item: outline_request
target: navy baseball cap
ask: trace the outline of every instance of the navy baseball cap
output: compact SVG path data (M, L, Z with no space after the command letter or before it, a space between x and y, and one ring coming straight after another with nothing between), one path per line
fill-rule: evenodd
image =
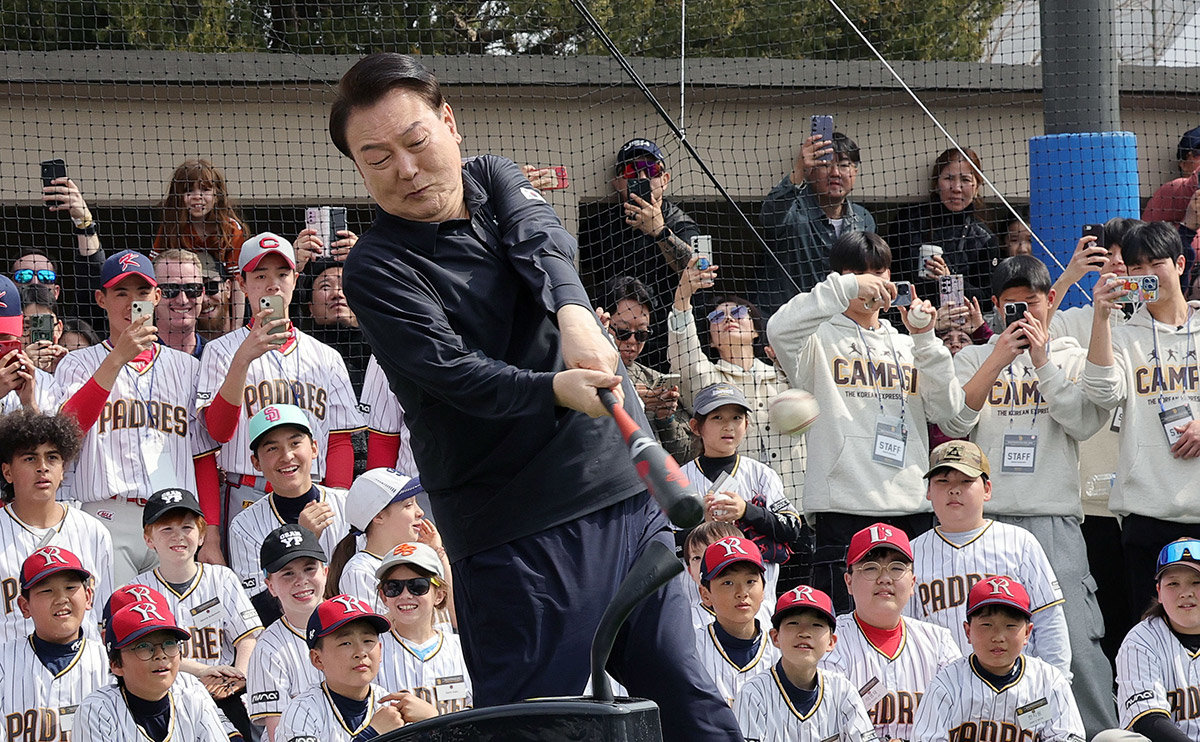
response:
M738 388L728 383L720 382L706 387L699 391L694 398L693 415L698 416L705 415L725 405L734 404L742 407L748 411L753 411L743 392Z
M103 264L100 275L100 283L102 288L109 288L132 275L138 275L144 278L152 286L157 286L156 276L153 265L149 258L141 253L131 250L125 250L109 257Z
M387 633L390 629L389 619L374 612L366 602L357 597L341 594L323 601L311 615L307 625L306 642L310 648L315 648L317 641L335 631L342 626L353 621L362 620L367 621L378 634Z
M22 306L19 291L11 279L5 276L0 276L0 334L6 334L21 337L23 333L23 321Z
M1177 159L1184 160L1191 152L1200 151L1200 125L1187 131L1182 137L1178 146L1177 153Z
M661 150L655 142L644 138L634 138L622 145L617 154L617 166L619 167L629 162L633 162L639 159L644 159L648 156L658 162L662 162L664 158Z
M142 519L143 527L149 526L161 519L172 510L182 509L203 517L203 512L198 502L196 495L186 489L178 488L169 488L155 492L147 501L144 507Z

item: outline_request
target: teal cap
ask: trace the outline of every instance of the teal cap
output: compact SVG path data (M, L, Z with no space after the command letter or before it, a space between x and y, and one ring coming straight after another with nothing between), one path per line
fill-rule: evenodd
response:
M258 440L264 435L275 428L286 425L296 426L300 428L311 437L312 433L309 421L303 410L294 405L281 404L264 407L249 420L249 428L250 448L252 452L256 449Z

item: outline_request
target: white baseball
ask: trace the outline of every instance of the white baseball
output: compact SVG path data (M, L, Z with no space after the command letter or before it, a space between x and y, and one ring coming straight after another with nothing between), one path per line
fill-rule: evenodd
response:
M932 321L932 317L920 307L914 307L908 311L908 321L911 326L916 329L921 329L925 327Z
M788 389L773 397L769 404L768 415L772 424L784 434L798 436L807 431L819 416L819 405L811 393L800 389Z

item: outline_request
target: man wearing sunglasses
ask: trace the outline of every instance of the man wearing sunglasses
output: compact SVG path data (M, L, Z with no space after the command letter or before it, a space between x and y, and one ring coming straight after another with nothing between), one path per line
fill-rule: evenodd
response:
M590 296L597 300L604 298L606 284L617 276L632 276L646 284L657 308L652 316L651 327L662 327L680 273L686 266L692 254L691 238L701 233L696 221L664 197L671 178L659 146L649 139L635 138L625 143L618 152L612 185L618 196L618 202L593 218L585 220L580 226L581 277ZM664 335L649 337L642 354L642 362L652 368L666 368L666 349Z
M53 291L54 298L61 304L72 308L73 315L90 323L93 327L104 328L105 315L92 301L92 291L106 256L103 251L85 254L68 261L65 274L50 259L47 253L37 248L27 248L13 261L9 275L18 286L35 285L45 285ZM64 276L68 279L67 284L73 288L65 291L61 283Z
M159 342L169 347L200 359L206 342L197 331L197 325L206 292L201 263L195 253L180 249L173 249L159 253L153 262L162 295L162 299L156 307L156 324L159 330Z

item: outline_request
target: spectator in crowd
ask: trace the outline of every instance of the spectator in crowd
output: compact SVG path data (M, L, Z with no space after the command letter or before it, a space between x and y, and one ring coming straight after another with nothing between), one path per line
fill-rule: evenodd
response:
M35 272L34 281L55 284L56 298L74 308L72 312L94 323L104 322L104 315L92 302L91 297L106 256L99 237L96 222L78 186L70 178L57 178L50 186L42 188L42 200L51 212L66 211L72 222L76 241L77 255L65 261L66 277L71 287L64 298L58 286L64 276L63 272L57 271L54 265L42 265L38 260L26 265L14 265L14 274L22 268L55 270L57 276L46 281L39 281ZM23 254L41 251L27 250ZM17 280L19 284L29 282L24 280Z
M671 370L680 375L680 389L684 406L693 410L694 397L702 389L720 381L732 384L744 394L752 407L751 424L742 448L745 453L775 470L783 479L785 494L796 510L802 512L805 444L803 438L798 444L789 436L778 433L767 415L770 398L787 388L787 379L776 366L757 358L756 349L762 346L764 317L754 304L737 295L717 295L715 309L707 315L706 328L711 354L716 356L716 361L703 349L692 307L692 299L699 290L712 287L715 283L718 266L699 269L699 256L694 256L680 278L668 320L668 345Z
M235 329L230 306L236 280L225 272L224 265L217 262L209 253L195 253L201 264L204 293L196 329L206 341L215 339Z
M7 278L0 276L0 342L6 347L0 348L0 413L7 413L22 408L56 412L64 398L62 390L49 373L35 364L27 354L22 333L24 323L23 309L16 287ZM19 297L9 302L6 297Z
M72 314L87 320L95 326L103 326L104 314L98 314L91 296L100 271L89 262L98 254L102 263L104 253L100 252L88 257L88 265L74 276L75 290L64 292L61 281L64 277L46 253L38 249L23 249L17 259L13 262L10 274L14 282L19 286L39 285L48 287L52 294L53 299L72 309ZM76 266L73 260L72 267Z
M1011 257L1017 255L1028 255L1033 253L1032 234L1026 224L1016 218L1012 218L1007 223L1004 242L1001 246L1001 258Z
M63 329L60 339L62 345L68 352L92 346L100 343L100 339L90 324L84 320L73 318L66 318L62 320Z
M1156 221L1170 222L1178 228L1185 250L1187 264L1184 276L1185 286L1190 288L1195 256L1191 246L1197 234L1197 225L1194 218L1188 220L1188 210L1195 200L1200 176L1200 126L1185 132L1177 147L1177 163L1181 176L1166 183L1158 188L1147 203L1142 213L1142 220L1147 222Z
M1193 533L1200 518L1200 423L1192 418L1200 400L1200 389L1194 384L1200 317L1185 301L1177 280L1186 267L1178 232L1166 221L1136 226L1125 235L1120 254L1130 275L1155 275L1158 279L1157 300L1143 305L1126 323L1113 326L1111 319L1126 291L1113 273L1102 274L1093 292L1093 319L1087 366L1082 378L1089 397L1108 410L1123 405L1116 476L1110 498L1110 509L1122 518L1121 531L1128 569L1130 608L1135 612L1153 596L1153 564L1163 543Z
M294 245L297 261L297 269L303 271L311 261L335 261L340 264L345 261L351 249L358 239L356 234L349 230L339 230L338 234L342 238L332 242L327 252L323 241L314 228L307 227L298 234Z
M59 362L70 350L60 344L64 330L64 322L58 317L57 306L52 287L45 284L32 283L20 286L19 292L24 320L24 332L22 340L26 347L26 353L35 366L49 373L53 373ZM31 331L33 325L46 321L32 319L43 315L49 315L50 339L40 338L34 343ZM38 327L39 335L44 333L44 328Z
M654 331L651 323L652 299L646 286L640 280L627 276L619 276L608 282L606 307L597 311L614 340L629 376L645 407L647 416L659 441L678 462L691 458L692 437L688 425L688 415L680 405L679 382L671 380L664 374L639 363L638 359L647 341Z
M644 138L636 138L624 143L617 153L615 175L610 182L618 197L617 203L581 225L579 235L580 251L580 275L589 296L598 299L604 297L607 282L618 276L631 276L643 282L653 299L652 327L661 327L676 281L692 255L691 238L701 233L695 221L665 196L671 179L662 151L656 143ZM666 350L661 337L652 335L641 353L642 362L653 369L665 366ZM649 196L635 192L640 187L644 187Z
M841 577L847 545L854 533L880 520L916 536L933 526L922 496L921 478L928 461L928 422L940 423L956 414L962 403L962 390L949 352L933 333L937 313L929 302L914 297L913 306L930 315L930 323L917 328L910 322L910 310L901 308L901 317L911 335L899 334L880 314L897 294L890 280L891 251L884 240L872 232L848 232L836 240L828 256L833 273L810 292L794 297L771 318L767 329L779 362L794 387L809 390L816 397L822 413L806 436L810 450L807 462L804 513L816 516L813 586L830 593L836 605L848 609L849 595Z
M988 302L990 273L1000 249L997 239L980 218L983 209L981 165L978 155L972 149L960 150L952 148L944 151L935 160L930 185L930 199L901 209L889 233L889 244L894 247L896 279L912 282L918 295L926 297L938 296L938 277L954 274L963 274L966 297L978 299L985 310L990 308Z
M365 372L371 352L359 329L357 320L345 299L342 281L342 262L332 259L322 259L309 262L301 276L300 301L303 308L298 319L303 330L319 341L333 348L345 361L351 382L357 396L362 391Z
M156 308L156 325L159 330L159 342L181 352L200 358L206 342L196 329L205 293L200 261L194 252L180 249L169 249L159 253L153 261L163 299Z
M766 287L759 296L759 302L768 312L783 304L797 293L796 282L799 292L811 291L830 271L829 250L837 237L851 231L876 231L876 221L865 208L848 198L854 189L861 161L861 152L856 142L842 132L834 132L832 140L821 140L819 135L810 136L804 142L790 172L770 191L762 207L761 216L768 244L782 264L782 268L769 256L763 255L763 274Z
M174 248L208 253L223 266L227 276L237 275L238 252L248 233L244 221L232 204L223 173L209 161L202 159L187 159L176 168L171 177L166 195L157 205L160 215L160 224L150 256L153 260L160 251ZM239 286L233 284L229 309L233 327L241 326L244 318L244 297Z

